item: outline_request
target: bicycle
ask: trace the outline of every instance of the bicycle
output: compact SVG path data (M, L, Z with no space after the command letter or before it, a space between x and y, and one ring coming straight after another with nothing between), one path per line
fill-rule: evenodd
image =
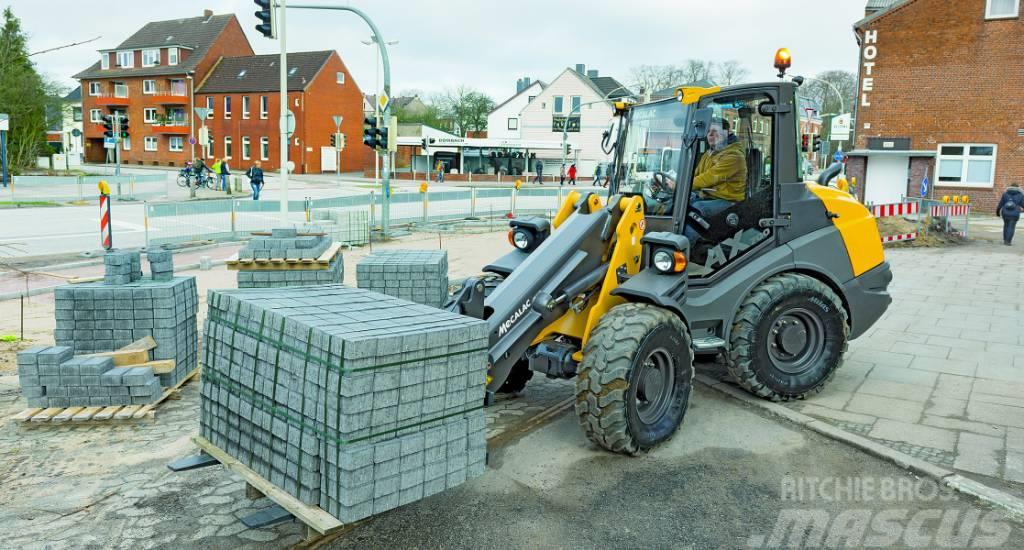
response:
M191 167L185 167L178 173L177 180L177 186L187 188L191 186L192 180L194 176Z

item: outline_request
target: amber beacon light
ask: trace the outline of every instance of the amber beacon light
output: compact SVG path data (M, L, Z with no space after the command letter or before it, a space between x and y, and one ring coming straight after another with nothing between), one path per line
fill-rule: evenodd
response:
M786 70L791 67L792 59L791 54L788 48L779 48L775 54L774 67L779 70L779 78L784 77Z

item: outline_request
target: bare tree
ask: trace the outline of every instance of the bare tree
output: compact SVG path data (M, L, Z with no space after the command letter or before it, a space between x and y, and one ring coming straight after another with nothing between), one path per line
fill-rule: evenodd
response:
M463 135L467 132L485 130L487 126L487 116L495 105L494 101L483 93L464 85L461 85L453 89L448 89L434 98L434 102L439 108L442 115L452 121L455 131Z
M717 84L724 86L739 84L745 82L749 75L749 70L736 60L730 60L718 64L715 71L715 80Z
M831 70L820 73L803 85L800 94L818 100L822 107L822 114L842 114L843 111L850 112L856 98L857 76L852 72L840 70ZM840 94L842 98L842 105L840 105Z
M631 84L635 91L643 90L647 92L653 92L673 86L678 85L682 83L682 71L677 65L641 65L630 68Z
M693 59L687 59L681 67L681 77L684 83L690 83L702 80L711 80L715 71L715 63L710 61L704 61Z

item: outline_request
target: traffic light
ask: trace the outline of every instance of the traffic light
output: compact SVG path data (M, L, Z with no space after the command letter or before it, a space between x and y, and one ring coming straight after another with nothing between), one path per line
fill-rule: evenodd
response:
M102 115L102 122L105 129L104 134L105 137L114 137L114 124L112 115Z
M389 128L385 127L377 129L377 133L378 137L377 142L377 147L381 150L388 150L389 134Z
M819 135L813 135L813 144L812 148L814 152L820 152L822 149L822 137Z
M256 30L268 38L276 38L276 11L272 4L273 0L254 0L255 4L261 9L255 12L256 17L261 20L261 24L255 26Z
M807 134L802 134L801 149L802 152L808 152L809 150L809 135Z
M130 138L129 129L129 120L127 116L121 114L120 121L120 138Z
M332 147L337 148L338 146L337 142L337 138L338 134L334 133L336 134L331 134L330 139L330 143Z
M346 145L346 138L345 134L341 133L338 133L338 139L339 145L341 149L344 149Z
M380 138L379 140L380 131L376 126L376 117L372 116L364 116L363 144L373 149L377 149L380 145Z
M383 146L388 152L397 152L398 122L397 116L390 116L387 125L387 133L385 136L385 142ZM387 136L391 136L395 139L387 139Z

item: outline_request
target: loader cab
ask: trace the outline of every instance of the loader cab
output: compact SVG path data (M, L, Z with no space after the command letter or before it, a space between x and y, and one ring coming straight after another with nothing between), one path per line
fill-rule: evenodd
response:
M795 122L792 105L794 84L781 82L713 89L688 103L675 98L633 107L627 113L619 141L617 180L612 188L623 195L642 194L645 201L648 232L666 231L686 235L690 241L689 275L694 283L699 284L770 245L775 234L780 181L800 181L796 175ZM658 151L657 162L651 162L650 151ZM665 158L673 158L673 167L666 169Z

